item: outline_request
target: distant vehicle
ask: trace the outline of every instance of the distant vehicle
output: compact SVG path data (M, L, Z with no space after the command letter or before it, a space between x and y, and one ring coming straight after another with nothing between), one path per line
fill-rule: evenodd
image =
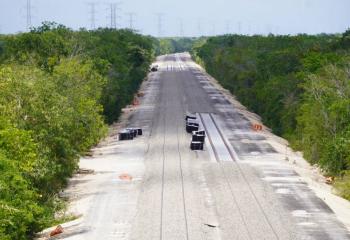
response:
M155 72L158 71L158 65L153 65L151 68L151 72Z

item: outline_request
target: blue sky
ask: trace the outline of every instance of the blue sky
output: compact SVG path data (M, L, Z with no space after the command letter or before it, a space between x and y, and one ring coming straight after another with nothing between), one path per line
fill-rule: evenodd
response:
M118 23L120 28L129 26L129 17L127 13L132 12L136 14L134 18L134 27L144 34L158 35L157 13L162 13L162 36L170 36L183 35L187 36L206 35L229 33L239 33L252 34L256 33L265 34L270 32L279 34L316 33L326 32L327 33L342 32L350 26L350 0L214 0L171 0L124 0L120 5ZM75 29L82 27L90 28L89 13L89 7L88 2L96 2L96 26L104 27L110 24L108 6L109 0L32 0L32 22L35 27L43 21L54 21ZM0 0L0 33L15 33L21 31L26 31L26 0Z

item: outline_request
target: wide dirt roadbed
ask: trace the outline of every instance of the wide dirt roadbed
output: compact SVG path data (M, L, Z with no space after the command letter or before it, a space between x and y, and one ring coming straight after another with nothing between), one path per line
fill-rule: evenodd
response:
M188 54L175 54L158 57L159 71L149 75L142 87L145 96L140 98L141 104L124 115L121 126L142 127L145 134L131 141L118 141L115 135L120 126L112 129L111 136L93 150L93 156L81 159L80 168L93 169L93 173L79 174L72 179L70 186L65 193L72 201L69 211L83 216L74 222L65 226L65 232L58 238L67 239L82 239L147 240L160 239L164 240L241 239L282 239L350 239L349 233L330 208L310 187L307 180L297 172L294 164L286 160L286 153L289 158L297 156L286 152L285 142L265 130L256 132L252 128L252 122L259 123L259 118L234 102L202 69L191 60ZM201 121L201 125L208 133L203 151L190 151L191 134L186 133L184 117L186 112L196 113ZM120 179L120 175L126 175L129 179Z

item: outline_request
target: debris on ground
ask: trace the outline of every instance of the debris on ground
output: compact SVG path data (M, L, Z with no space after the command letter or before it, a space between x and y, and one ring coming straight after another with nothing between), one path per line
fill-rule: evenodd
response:
M127 174L121 174L120 176L119 174L119 179L122 180L128 181L132 181L132 179L133 179L131 175Z
M253 130L256 131L262 131L263 130L263 126L260 124L253 124L252 127Z
M209 227L214 228L218 227L218 224L205 223L203 224Z
M58 225L52 232L51 230L50 237L52 237L58 235L62 233L63 233L63 227L60 225Z
M328 184L333 184L334 180L334 177L332 176L328 177L326 177L325 183Z
M76 173L79 174L93 174L94 172L94 170L90 169L79 168Z
M145 93L144 95L144 92L138 92L137 95L137 97L144 97Z
M144 133L143 132L141 128L127 128L122 130L118 133L118 137L119 141L128 140L133 140L135 137L140 136Z
M140 105L140 102L138 98L136 97L138 96L135 96L133 102L133 106L137 106Z

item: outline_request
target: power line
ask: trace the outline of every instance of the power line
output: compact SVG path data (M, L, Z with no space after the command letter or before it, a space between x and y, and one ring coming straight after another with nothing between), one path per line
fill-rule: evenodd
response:
M96 7L97 3L95 2L91 2L87 3L90 8L90 13L89 11L90 17L90 29L93 30L96 28Z

